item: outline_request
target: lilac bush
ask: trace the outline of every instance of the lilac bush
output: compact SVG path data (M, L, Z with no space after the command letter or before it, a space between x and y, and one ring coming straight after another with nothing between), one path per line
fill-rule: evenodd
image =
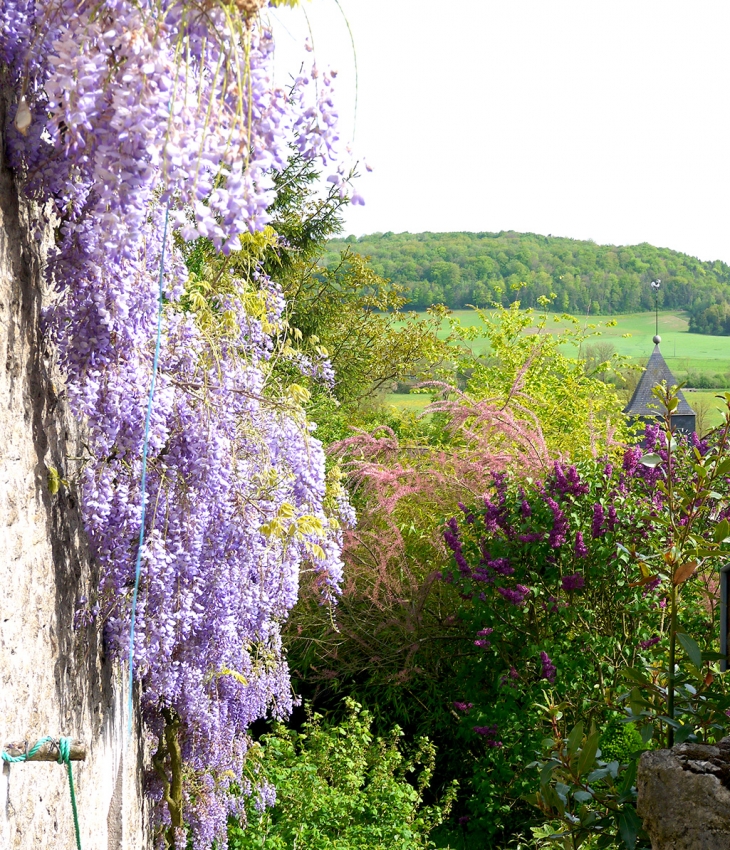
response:
M341 578L339 518L350 511L335 476L328 485L322 448L303 412L304 388L276 385L273 363L285 357L298 361L287 340L283 298L277 284L261 272L258 255L244 235L264 230L273 193L273 172L284 167L291 142L310 157L333 163L337 131L329 74L301 75L286 92L272 84L274 40L257 15L261 1L240 2L238 9L217 3L39 0L0 0L0 70L18 97L6 134L10 157L24 191L47 211L57 234L46 274L57 296L45 319L65 376L71 409L87 423L89 455L79 473L83 518L102 581L88 611L99 611L113 657L125 658L129 645L130 608L141 507L141 456L158 310L162 308L162 343L150 429L146 522L134 657L145 720L158 741L158 779L151 784L162 841L183 847L182 822L190 826L194 848L226 845L226 818L240 805L228 791L239 781L251 722L270 713L281 718L292 708L288 671L281 652L280 625L297 598L299 572L306 561L318 573L325 598L335 598ZM179 245L202 237L224 253L249 251L249 274L188 275ZM174 724L186 780L183 799L170 804L168 778L174 748L164 742ZM325 358L299 366L332 381ZM157 278L164 258L163 308L159 306ZM346 193L342 167L333 166L333 181Z
M464 505L443 525L443 538L453 560L442 579L459 594L458 621L466 632L461 656L456 662L448 694L455 730L455 746L462 746L473 760L469 788L469 831L490 837L530 817L517 803L534 792L541 780L529 768L545 734L545 705L559 705L563 724L568 730L579 720L602 729L629 713L644 735L663 743L666 730L660 719L667 713L663 669L671 645L670 602L682 589L682 607L677 606L675 631L692 636L702 650L712 650L717 637L717 581L709 555L726 555L719 538L730 540L728 437L725 429L719 429L709 442L673 437L671 453L660 424L647 426L642 445L627 448L617 464L598 459L574 464L556 460L546 476L535 480L497 474L485 498ZM708 706L683 706L675 722L687 740L701 740L721 712L708 709L711 685L720 693L719 680L705 670L690 682ZM686 547L695 547L674 565L670 557L692 523ZM635 684L645 687L641 696L652 701L631 708L627 695ZM730 696L715 700L722 709L730 704ZM713 544L701 541L716 528ZM703 483L712 475L712 494Z

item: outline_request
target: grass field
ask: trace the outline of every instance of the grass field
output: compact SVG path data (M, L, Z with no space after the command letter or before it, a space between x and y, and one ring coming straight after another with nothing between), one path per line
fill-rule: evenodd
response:
M685 396L689 404L695 411L699 419L698 426L704 432L718 425L724 420L720 408L725 405L716 396L724 391L718 390L685 390ZM705 410L704 414L702 412L703 407ZM702 421L703 415L706 418Z
M730 337L712 336L688 333L688 317L682 312L664 311L659 313L659 333L662 338L661 351L671 370L681 381L688 371L712 376L719 375L727 376L726 386L730 388ZM654 313L639 313L617 316L597 316L579 319L581 326L590 330L590 325L596 325L596 335L587 343L608 342L614 345L617 353L629 357L633 362L643 365L652 352L655 321ZM705 430L721 421L719 410L720 401L715 397L721 390L689 390L684 391L691 406L705 409ZM429 402L429 396L394 393L386 396L386 401L402 409L420 412ZM473 310L459 310L451 313L465 327L485 327L480 317ZM472 344L473 350L480 354L488 354L489 347L486 339L477 339ZM557 330L566 326L566 322L559 320L549 322L549 327ZM442 335L446 336L450 330L444 322ZM616 321L616 327L605 327L605 322Z
M659 331L662 338L661 351L672 372L696 371L713 375L730 373L730 337L701 335L688 333L688 320L683 312L664 311L659 313ZM596 316L580 319L581 326L590 329L590 325L596 325L595 331L597 335L589 342L609 342L614 345L618 354L627 356L637 363L644 363L652 352L655 323L653 313L638 313L618 316ZM480 318L473 310L459 310L452 313L465 326L484 327ZM476 340L472 347L479 354L489 352L486 340ZM562 321L551 321L548 326L557 330L567 325ZM617 321L616 327L604 327L607 321ZM444 324L443 335L447 335L449 329Z

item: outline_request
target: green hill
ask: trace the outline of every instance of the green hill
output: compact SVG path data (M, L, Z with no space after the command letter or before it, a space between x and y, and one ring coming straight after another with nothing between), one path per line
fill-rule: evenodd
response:
M644 243L636 246L612 246L565 238L505 231L497 233L378 233L356 238L330 240L324 263L334 263L345 247L369 257L375 272L406 288L412 309L423 309L434 303L444 303L452 309L460 309L470 304L484 307L494 300L507 304L519 298L524 306L536 306L538 297L555 293L554 309L581 315L633 313L654 308L651 280L661 278L660 308L687 310L691 332L730 335L730 266L720 261L704 262L688 255Z

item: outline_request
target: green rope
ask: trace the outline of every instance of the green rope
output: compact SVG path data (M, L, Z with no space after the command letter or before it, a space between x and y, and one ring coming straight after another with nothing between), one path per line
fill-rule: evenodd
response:
M54 744L59 752L57 760L59 764L66 764L68 772L69 783L77 850L82 850L81 845L78 815L70 756L71 738L61 737L56 741L50 736L45 736L39 740L24 754L14 757L3 750L1 754L3 761L7 763L18 763L25 762L37 753L43 745L50 742Z

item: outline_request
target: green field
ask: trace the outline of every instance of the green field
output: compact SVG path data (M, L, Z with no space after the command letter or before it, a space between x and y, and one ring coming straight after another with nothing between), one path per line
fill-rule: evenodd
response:
M724 407L724 402L717 398L718 394L723 394L722 390L685 390L685 395L689 404L695 411L698 418L697 429L703 433L712 428L722 423L723 417L720 407Z
M730 387L730 337L688 333L688 319L680 310L659 312L659 331L662 338L661 351L670 368L679 380L683 380L688 372L713 376L726 376L725 386ZM643 365L652 352L655 323L654 313L638 313L619 316L598 316L580 319L580 326L590 330L594 324L596 335L586 343L609 342L614 345L617 353L630 358L635 363ZM716 397L721 390L690 390L685 390L690 405L704 409L704 430L721 422L719 410L720 401ZM419 412L429 403L429 396L397 393L386 396L386 401L403 409ZM465 327L485 327L477 312L471 310L456 310L451 314ZM489 346L485 339L477 339L472 344L473 350L480 354L488 354ZM565 321L556 316L556 321L551 320L548 326L557 330L568 326ZM440 335L445 336L450 332L445 322ZM608 321L616 321L616 327L605 327Z
M661 350L671 370L676 373L686 373L692 371L714 375L728 373L728 383L730 387L730 336L713 336L689 333L687 316L682 312L674 311L659 312L659 331L662 338ZM589 328L595 324L597 336L588 342L609 342L614 345L618 354L628 356L636 363L644 363L652 351L655 322L653 313L639 313L619 316L597 316L579 319L581 327ZM465 326L483 327L483 323L477 313L471 310L457 310L451 314ZM484 340L476 340L472 348L478 353L488 353L488 343ZM563 320L549 322L556 330L567 326ZM608 321L617 321L616 327L604 327ZM449 329L444 324L443 335L447 335Z

